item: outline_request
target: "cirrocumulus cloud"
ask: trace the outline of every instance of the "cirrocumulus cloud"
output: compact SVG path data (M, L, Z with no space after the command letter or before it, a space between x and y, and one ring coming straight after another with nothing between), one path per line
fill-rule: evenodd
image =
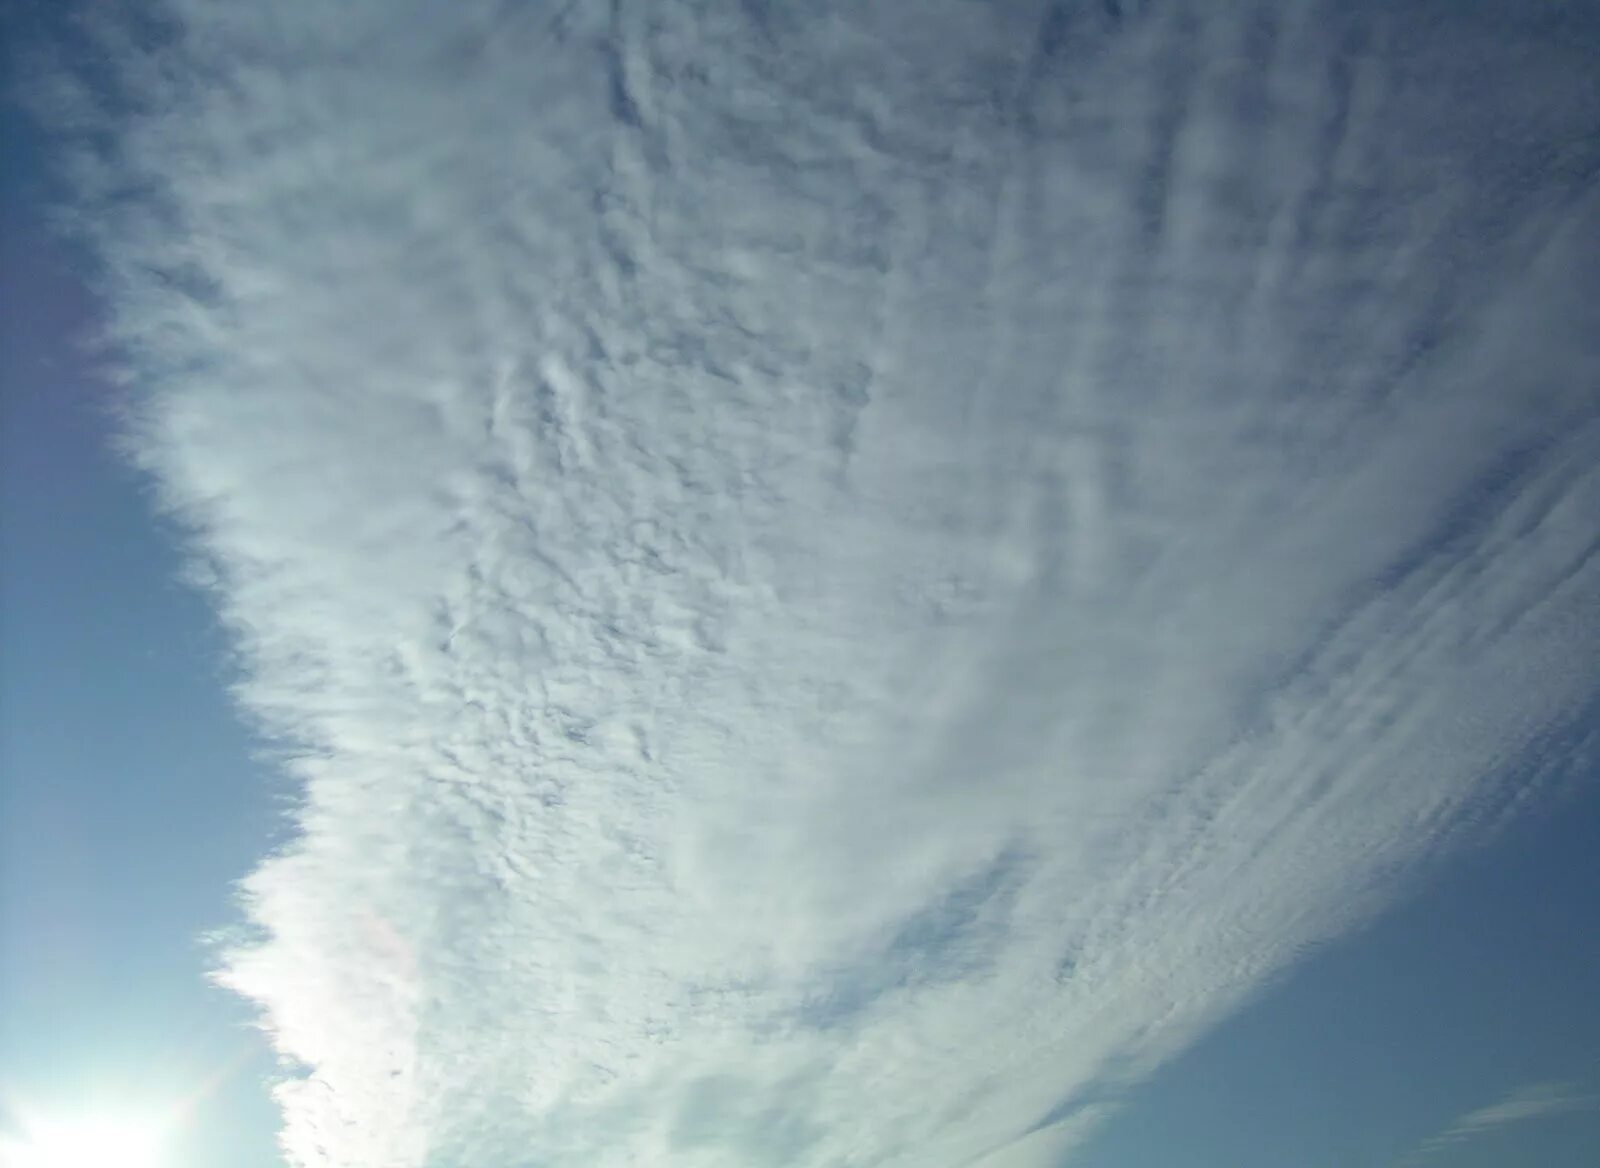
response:
M297 1168L1054 1165L1147 1073L1305 949L1371 912L1427 862L1551 788L1594 694L1600 498L1600 230L1591 56L1537 4L1509 10L1307 2L928 3L227 3L169 0L141 27L91 23L95 68L56 89L56 117L79 141L80 224L103 263L114 345L133 383L129 445L191 530L195 569L239 647L238 697L298 782L293 839L243 884L251 937L228 952L221 980L255 1001L284 1064L282 1145Z

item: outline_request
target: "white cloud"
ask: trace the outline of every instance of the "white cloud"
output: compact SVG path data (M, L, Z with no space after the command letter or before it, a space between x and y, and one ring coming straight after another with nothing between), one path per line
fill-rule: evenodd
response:
M1449 1127L1424 1142L1403 1163L1408 1165L1424 1163L1450 1147L1490 1133L1505 1126L1576 1112L1600 1109L1600 1095L1585 1090L1580 1083L1552 1082L1532 1085L1513 1092L1501 1101L1464 1114Z
M231 954L224 980L254 999L294 1075L279 1090L293 1165L1049 1165L1144 1075L1286 962L1391 896L1411 867L1531 794L1593 682L1599 490L1593 157L1560 153L1592 124L1586 56L1568 44L1466 18L1446 31L1345 5L1061 6L750 4L329 5L176 4L178 47L114 54L131 66L92 214L121 342L142 388L136 452L186 519L242 658L238 698L286 748L304 792L298 840L244 885L261 942Z

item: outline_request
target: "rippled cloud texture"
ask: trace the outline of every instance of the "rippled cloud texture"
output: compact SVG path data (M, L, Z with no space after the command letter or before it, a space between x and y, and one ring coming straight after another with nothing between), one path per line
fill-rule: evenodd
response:
M1289 961L1393 895L1420 863L1541 796L1594 682L1600 458L1596 94L1586 36L1538 4L1050 3L210 3L174 0L138 28L91 23L94 65L53 96L57 121L80 132L77 177L137 406L130 445L193 530L197 570L240 647L238 694L304 785L296 838L243 886L255 938L228 953L224 982L255 1001L285 1065L283 1145L294 1166L369 1168L672 1165L1044 1166L1059 1163L1118 1097Z

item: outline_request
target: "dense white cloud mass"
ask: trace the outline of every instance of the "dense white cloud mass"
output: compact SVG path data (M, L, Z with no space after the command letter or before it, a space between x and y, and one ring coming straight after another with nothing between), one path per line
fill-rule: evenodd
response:
M1052 1165L1141 1077L1286 962L1390 896L1413 865L1536 796L1594 682L1600 503L1600 231L1592 58L1553 6L1272 3L664 2L174 3L106 51L84 91L80 180L140 408L134 448L194 530L201 571L242 652L238 698L286 750L304 793L296 839L245 884L260 939L230 954L225 981L256 1001L292 1073L279 1089L290 1163L319 1168Z

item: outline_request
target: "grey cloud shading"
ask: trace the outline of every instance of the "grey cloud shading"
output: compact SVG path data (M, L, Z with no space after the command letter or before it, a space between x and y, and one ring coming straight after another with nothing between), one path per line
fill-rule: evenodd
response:
M803 1006L799 1017L805 1024L824 1029L854 1023L876 1003L894 991L921 984L967 980L983 976L990 967L990 954L1005 937L1009 905L1026 874L1024 863L1018 855L1009 852L942 889L935 900L904 918L877 948L849 968L817 978L818 995Z
M195 565L239 651L238 701L281 751L299 792L296 839L243 881L242 911L260 939L229 952L219 980L253 1000L284 1063L282 1147L295 1168L569 1165L1041 1165L1061 1162L1117 1097L1298 955L1386 902L1418 868L1543 795L1558 743L1594 699L1600 446L1595 22L1571 6L1224 3L1016 4L214 4L172 0L137 36L96 17L75 52L111 66L60 77L49 98L75 154L81 236L103 264L112 348L129 376L129 446L191 531Z

